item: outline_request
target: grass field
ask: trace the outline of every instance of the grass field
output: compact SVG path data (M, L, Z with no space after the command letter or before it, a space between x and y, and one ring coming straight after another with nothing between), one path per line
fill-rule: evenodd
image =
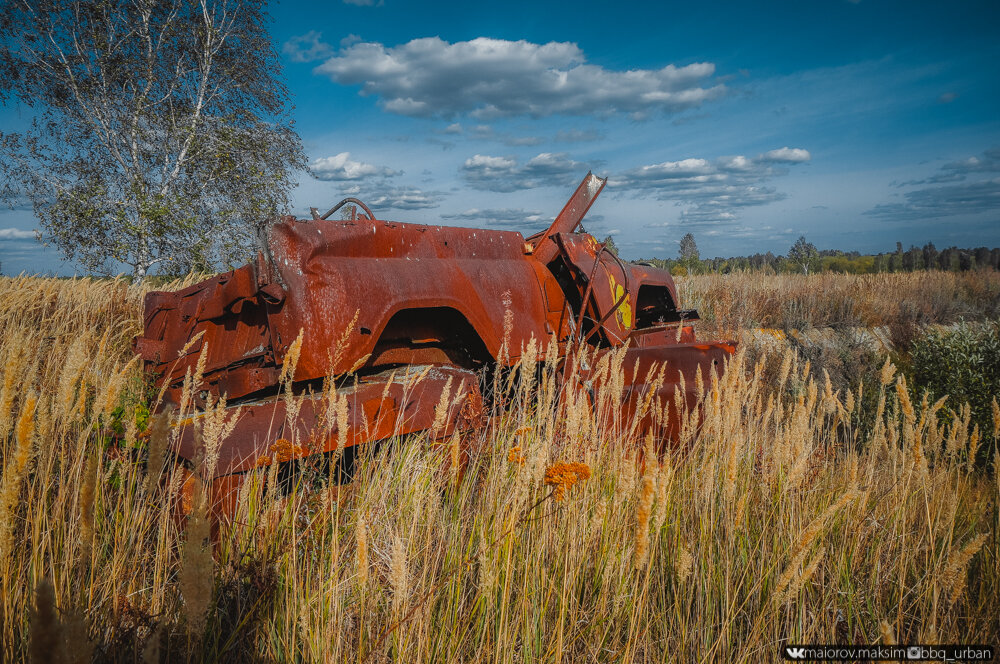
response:
M573 394L557 395L551 364L519 368L526 378L512 388L509 409L497 425L482 431L465 480L458 484L443 461L449 454L418 437L401 440L362 461L353 485L339 490L311 477L312 488L280 497L263 468L241 495L238 522L213 559L200 493L185 532L179 536L170 509L179 478L172 464L160 465L168 429L157 419L148 433L140 370L128 347L139 327L143 287L113 281L0 278L0 657L1 661L546 662L776 661L785 643L1000 643L1000 456L995 449L1000 420L995 404L991 430L974 427L960 404L918 398L889 357L868 364L870 380L853 384L845 371L835 377L788 346L777 353L744 347L723 378L701 385L704 420L684 422L681 444L658 463L638 461L646 442L615 414L620 385L609 379L591 410ZM904 337L920 325L1000 317L1000 276L987 272L814 277L741 275L691 277L680 283L686 306L698 306L711 333L735 334L747 327L890 326ZM124 443L114 452L102 432L110 423L120 427ZM614 358L602 368L611 378L622 371Z

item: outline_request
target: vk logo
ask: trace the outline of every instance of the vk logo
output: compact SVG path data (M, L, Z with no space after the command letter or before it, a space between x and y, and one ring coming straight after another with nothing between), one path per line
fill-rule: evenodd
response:
M794 660L798 660L805 659L806 655L805 649L801 647L786 647L785 649L787 657Z

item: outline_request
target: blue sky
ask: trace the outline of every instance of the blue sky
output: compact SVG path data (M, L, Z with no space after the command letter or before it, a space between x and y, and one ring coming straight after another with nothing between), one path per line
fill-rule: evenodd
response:
M612 234L626 257L676 256L679 237L692 231L704 257L785 251L800 234L821 247L872 252L931 241L940 246L1000 246L1000 9L990 1L940 3L827 0L750 3L479 3L356 0L329 3L285 2L274 6L272 30L295 106L294 116L313 169L293 194L296 214L306 215L309 206L325 208L348 194L361 197L386 219L535 231L547 225L588 169L611 180L584 225L599 238ZM74 267L31 240L32 216L28 209L0 213L0 259L4 273L47 271L73 273ZM7 109L0 118L14 123L19 109Z

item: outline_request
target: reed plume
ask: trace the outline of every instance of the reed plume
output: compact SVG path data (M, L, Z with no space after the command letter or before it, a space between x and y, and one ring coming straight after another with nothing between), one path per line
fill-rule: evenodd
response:
M657 467L655 449L653 445L652 433L648 433L646 440L644 467L638 503L636 509L635 540L633 565L636 570L641 569L646 563L649 544L649 523L654 496Z

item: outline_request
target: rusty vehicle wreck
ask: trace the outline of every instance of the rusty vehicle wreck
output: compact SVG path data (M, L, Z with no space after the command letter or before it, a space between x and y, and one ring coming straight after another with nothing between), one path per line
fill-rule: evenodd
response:
M360 201L348 199L321 216L314 208L310 220L285 217L272 226L267 251L250 264L174 292L151 292L145 298L144 331L134 344L162 395L159 409L181 406L192 414L180 421L172 441L173 453L190 464L200 458L199 412L222 399L235 418L207 473L224 511L247 472L275 460L276 443L290 446L276 455L280 461L333 452L433 428L443 391L452 395L439 436L481 425L488 374L515 366L529 347L544 359L546 343L556 343L561 364L574 362L575 348L587 347L595 353L625 352L622 413L634 413L637 400L651 389L668 404L679 390L693 390L694 372L721 371L735 343L696 341L692 324L698 312L680 309L675 283L667 271L622 261L592 236L577 229L607 181L588 173L549 228L526 238L520 232L412 224L380 220ZM282 389L309 396L290 407ZM662 367L655 385L645 384L656 367ZM347 219L330 218L346 204ZM657 435L670 438L669 427Z

